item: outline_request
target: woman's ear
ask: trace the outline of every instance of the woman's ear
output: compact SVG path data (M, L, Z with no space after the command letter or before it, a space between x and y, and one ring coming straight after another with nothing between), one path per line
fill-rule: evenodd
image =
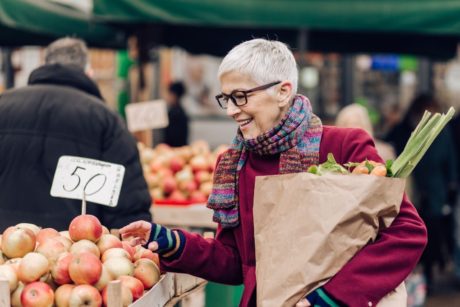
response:
M278 103L280 107L283 107L289 104L290 102L290 98L292 94L292 83L288 81L283 81L280 85L278 93Z

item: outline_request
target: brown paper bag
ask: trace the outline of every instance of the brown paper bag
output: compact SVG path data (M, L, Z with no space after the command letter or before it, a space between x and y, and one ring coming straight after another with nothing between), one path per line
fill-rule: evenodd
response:
M308 173L256 177L254 203L254 222L256 257L257 299L257 306L266 307L293 306L310 292L323 284L342 268L364 245L375 239L379 228L388 227L398 214L403 195L405 183L403 179L363 175L329 175L319 176Z

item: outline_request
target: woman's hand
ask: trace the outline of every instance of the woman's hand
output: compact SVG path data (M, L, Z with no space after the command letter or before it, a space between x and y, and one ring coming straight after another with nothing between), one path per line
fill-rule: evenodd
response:
M310 302L305 298L301 300L296 304L296 306L294 307L307 307L311 306Z
M119 230L122 240L126 241L132 246L140 245L144 245L148 242L152 228L152 224L148 222L144 221L137 221L133 222Z

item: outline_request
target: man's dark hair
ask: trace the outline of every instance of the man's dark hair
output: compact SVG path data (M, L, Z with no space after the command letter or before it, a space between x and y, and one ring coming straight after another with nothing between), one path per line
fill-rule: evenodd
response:
M53 42L46 48L45 53L45 64L52 64L75 65L85 70L88 61L88 50L85 42L79 39L67 37L56 40Z
M179 99L185 94L186 90L184 83L181 81L174 81L176 82L172 82L169 86L169 91L174 94L175 94L178 99Z

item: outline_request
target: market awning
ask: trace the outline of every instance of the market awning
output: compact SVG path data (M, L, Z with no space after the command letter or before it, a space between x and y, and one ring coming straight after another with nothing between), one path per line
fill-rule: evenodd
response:
M44 0L0 0L0 46L37 45L44 45L59 37L66 36L73 36L84 39L90 46L109 47L125 47L125 41L124 32L91 20L90 15L71 7Z
M222 47L215 42L222 40L217 36L222 34L230 46L239 42L241 37L245 39L262 34L262 36L284 35L297 37L298 29L308 29L308 49L322 51L329 50L343 52L392 52L417 54L442 57L453 57L460 34L460 1L414 0L349 1L335 0L208 0L117 0L94 0L93 11L95 18L129 27L142 26L141 31L147 31L146 24L156 27L157 36L152 38L163 44L175 44L190 49L195 45L184 42L195 39L198 48L215 54L214 50ZM278 38L296 44L296 39Z

